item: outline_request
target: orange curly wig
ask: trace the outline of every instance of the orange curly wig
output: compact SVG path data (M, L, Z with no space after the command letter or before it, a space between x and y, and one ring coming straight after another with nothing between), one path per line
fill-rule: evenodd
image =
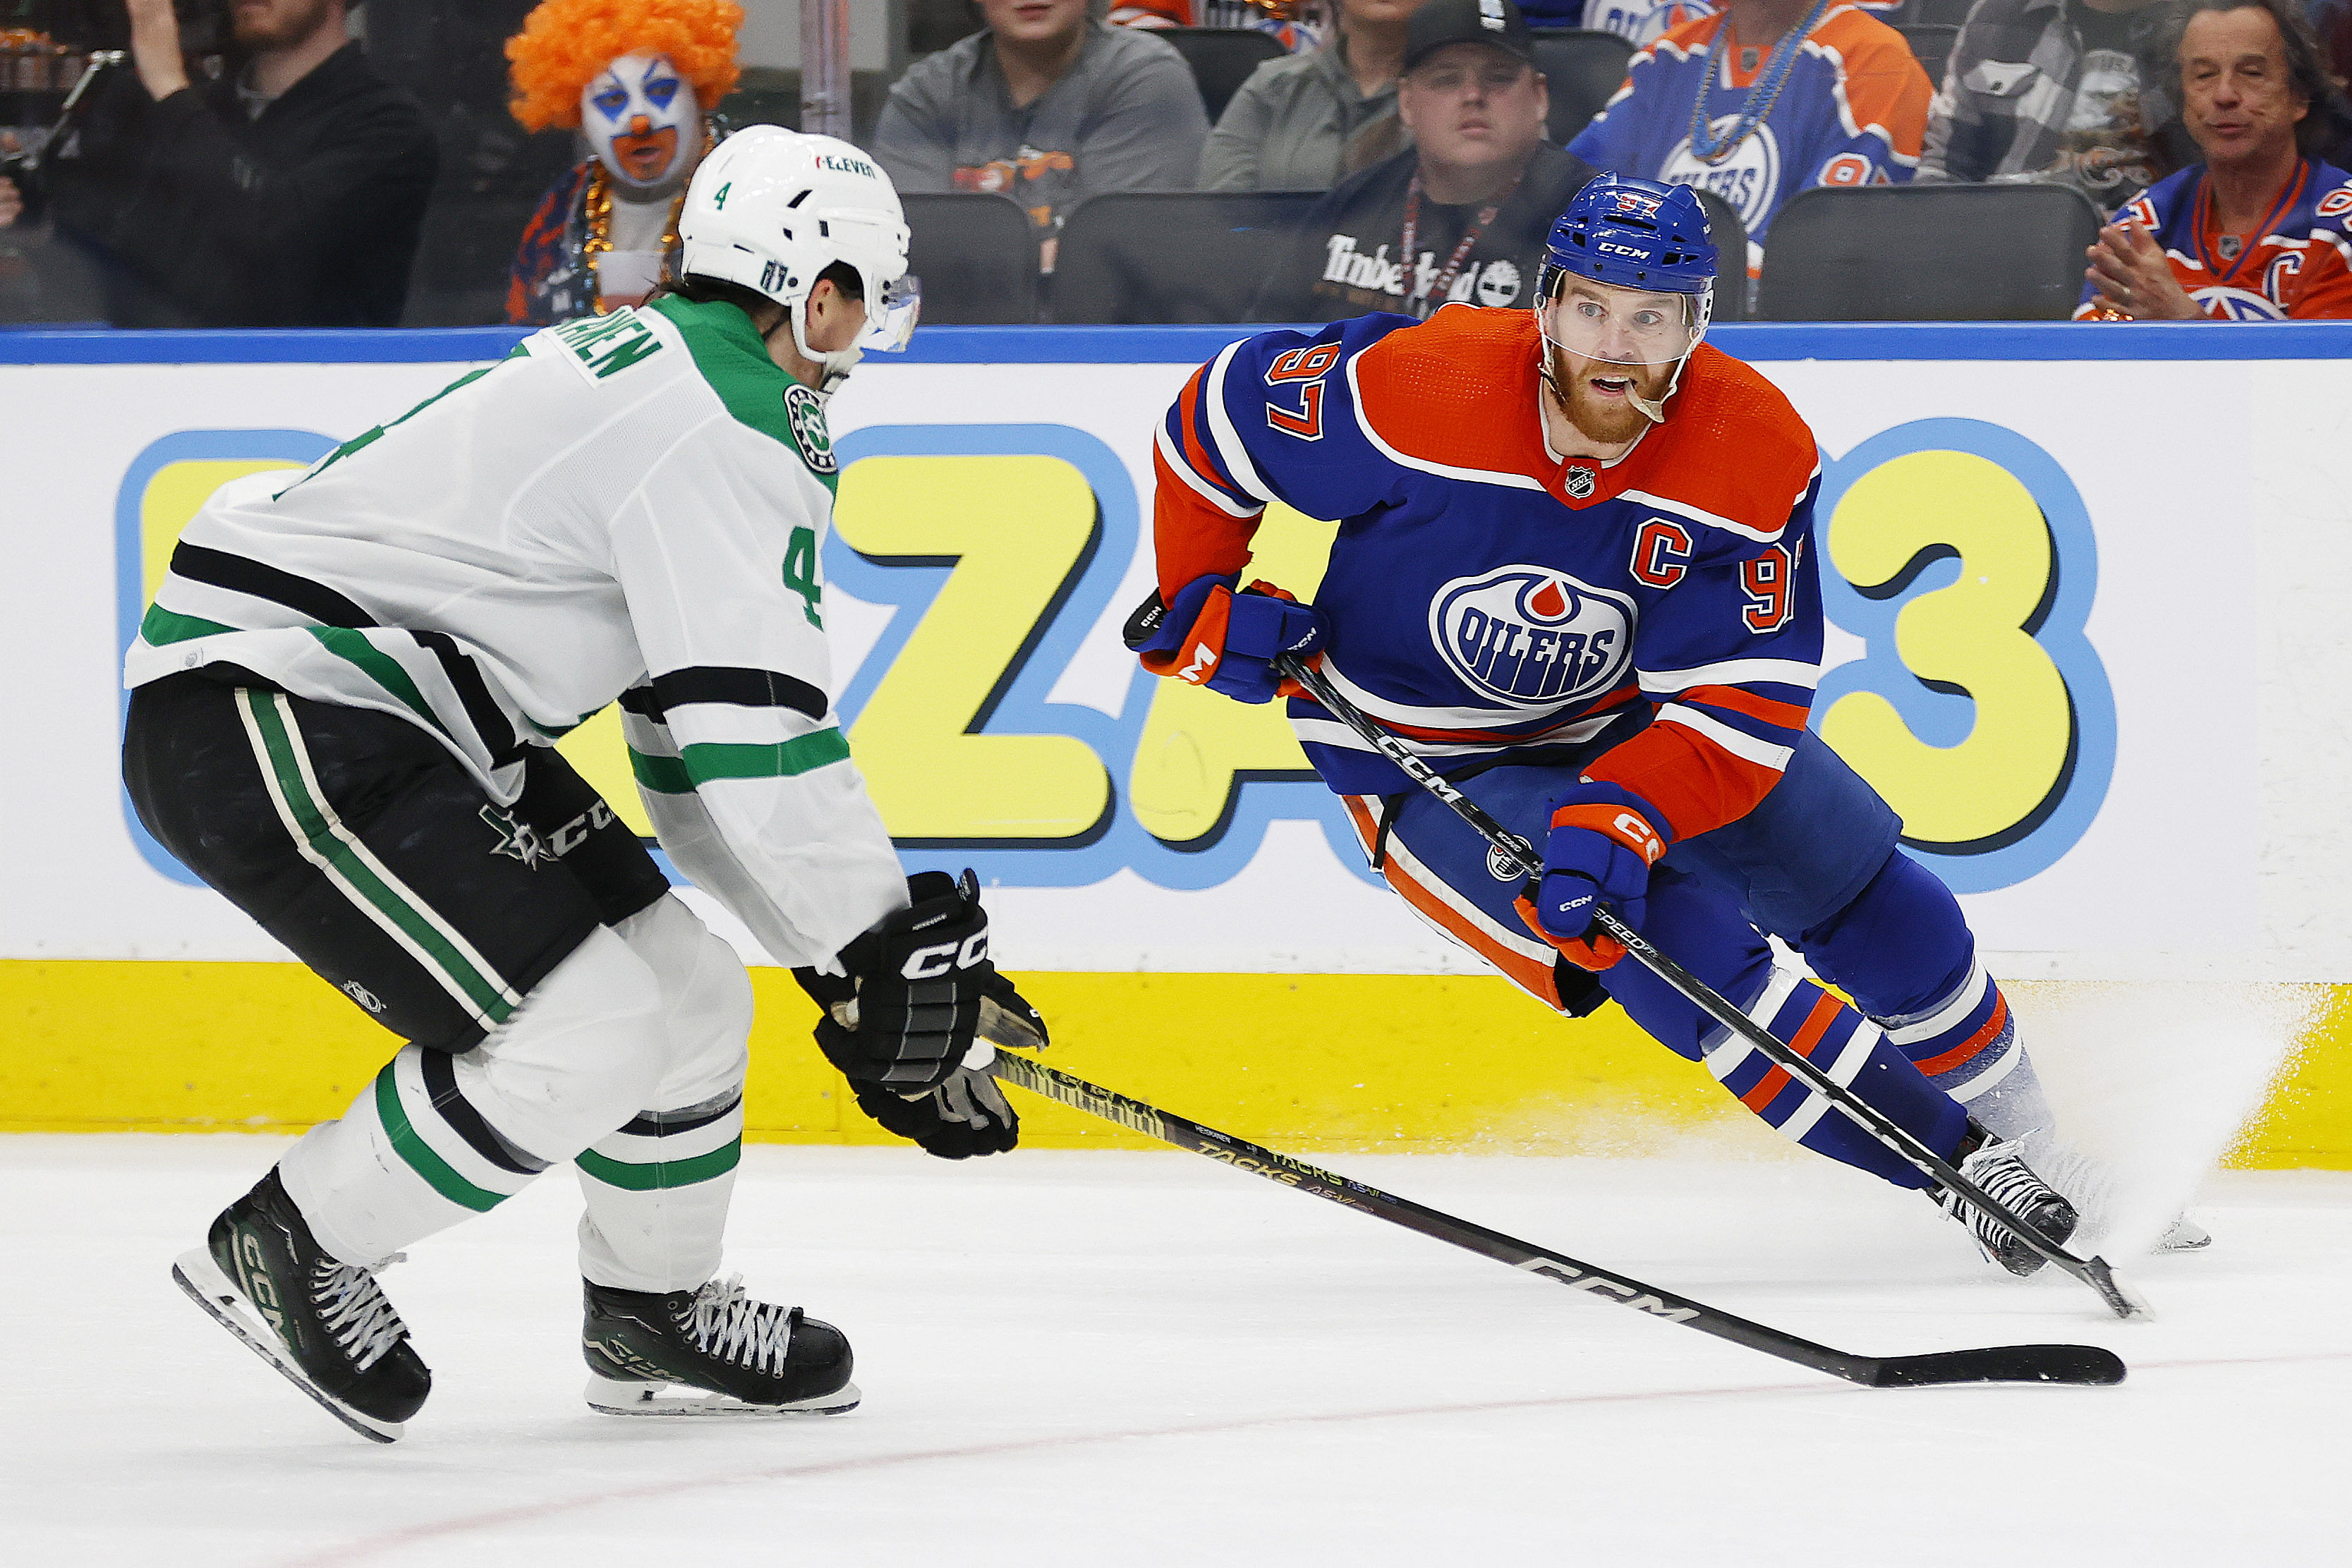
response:
M637 52L665 55L689 82L705 114L732 89L740 76L736 35L745 13L730 0L544 0L528 15L522 31L505 42L516 94L509 106L513 116L528 131L580 127L582 92L616 57Z

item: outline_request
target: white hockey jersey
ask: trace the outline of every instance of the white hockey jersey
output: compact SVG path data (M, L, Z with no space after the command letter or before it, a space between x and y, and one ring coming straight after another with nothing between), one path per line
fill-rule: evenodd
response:
M525 755L620 700L633 765L658 838L680 870L730 907L781 963L827 964L845 943L906 902L903 870L833 716L818 561L830 520L835 468L821 399L774 366L741 310L672 298L542 331L389 423L350 441L291 483L279 472L226 484L188 524L125 663L128 686L206 665L236 665L298 696L394 714L434 733L501 805L518 796Z

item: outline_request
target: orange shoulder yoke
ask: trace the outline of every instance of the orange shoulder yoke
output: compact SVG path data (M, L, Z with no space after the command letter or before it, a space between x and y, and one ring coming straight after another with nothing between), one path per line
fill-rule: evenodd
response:
M1819 458L1812 433L1783 392L1750 366L1704 342L1689 361L1664 423L1653 430L1616 468L1616 488L1638 490L1690 506L1758 532L1777 533L1802 495Z
M1412 459L1451 467L1523 475L1541 481L1558 466L1545 454L1538 418L1538 332L1531 310L1486 309L1449 303L1420 325L1389 333L1354 360L1359 413L1381 443Z

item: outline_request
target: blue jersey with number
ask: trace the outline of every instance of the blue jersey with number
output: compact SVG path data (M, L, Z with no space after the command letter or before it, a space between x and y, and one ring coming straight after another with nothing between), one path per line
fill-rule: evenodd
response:
M1331 624L1325 671L1362 709L1446 771L1511 748L1567 746L1606 752L1583 768L1646 799L1682 838L1742 817L1777 780L1807 719L1823 640L1811 528L1819 474L1814 439L1782 393L1748 366L1703 345L1687 363L1666 417L1614 464L1554 456L1540 424L1537 327L1531 312L1447 305L1424 323L1390 313L1244 340L1194 373L1158 434L1155 540L1164 600L1202 574L1242 572L1263 508L1273 500L1340 525L1316 604ZM1310 701L1293 699L1289 712L1307 755L1334 790L1384 795L1410 787L1395 767Z
M1772 49L1747 50L1727 37L1727 17L1712 14L1675 26L1633 57L1627 80L1597 118L1570 142L1570 151L1602 171L1703 188L1722 197L1738 212L1750 241L1760 247L1779 208L1805 188L1909 182L1919 161L1933 89L1900 34L1858 7L1842 5L1828 12L1801 43L1777 96L1766 79ZM1693 153L1691 131L1702 92L1713 140L1729 141L1752 106L1763 118L1737 145L1707 161Z

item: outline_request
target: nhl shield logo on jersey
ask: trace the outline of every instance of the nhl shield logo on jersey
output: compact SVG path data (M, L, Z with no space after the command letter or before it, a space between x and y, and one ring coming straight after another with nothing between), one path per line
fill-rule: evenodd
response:
M1593 469L1582 466L1572 466L1568 469L1564 483L1564 490L1572 499L1588 499L1594 492L1596 481Z
M821 398L812 390L797 383L787 388L782 395L790 429L796 448L810 468L822 476L835 473L837 464Z
M1547 707L1609 687L1628 661L1634 612L1632 601L1541 566L1514 565L1444 584L1432 603L1431 632L1435 644L1451 667L1470 685L1512 705Z

